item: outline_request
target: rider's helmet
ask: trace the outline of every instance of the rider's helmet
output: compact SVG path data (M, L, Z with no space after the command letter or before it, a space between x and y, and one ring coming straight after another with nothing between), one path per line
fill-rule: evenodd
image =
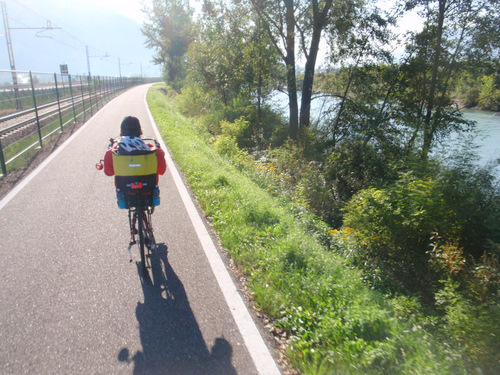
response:
M139 121L136 117L130 116L126 116L123 120L121 124L121 130L120 135L123 136L139 137L142 135L142 131L141 126Z

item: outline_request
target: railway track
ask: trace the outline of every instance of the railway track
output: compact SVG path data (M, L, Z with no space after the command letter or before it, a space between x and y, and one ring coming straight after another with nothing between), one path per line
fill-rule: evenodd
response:
M27 133L35 132L38 125L37 118L41 128L47 125L50 121L61 113L63 116L74 108L77 113L82 108L84 103L90 107L90 103L94 104L105 96L111 93L111 90L92 96L85 94L61 100L59 103L56 101L47 104L21 111L1 117L0 118L0 140L9 143L27 135Z

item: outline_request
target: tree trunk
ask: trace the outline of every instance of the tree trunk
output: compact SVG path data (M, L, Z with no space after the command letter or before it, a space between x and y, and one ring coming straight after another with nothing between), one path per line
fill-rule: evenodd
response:
M289 98L289 137L293 140L297 140L299 123L296 79L295 60L295 18L294 13L293 0L285 0L286 12L285 16L286 26L286 52L285 61L287 72L287 86Z
M294 69L293 77L290 77L291 74L288 74L288 79L289 111L289 118L290 116L289 125L289 136L292 140L296 141L298 139L299 119L298 101L297 96L297 91L295 81L295 69ZM290 81L293 80L293 83Z
M310 127L310 112L313 88L314 77L316 60L318 52L321 33L321 29L316 27L314 28L311 44L310 52L306 61L304 78L303 82L301 103L300 120L300 127Z
M300 127L305 128L310 126L310 112L313 88L315 69L321 34L326 22L326 18L334 0L327 0L325 3L324 8L320 11L317 0L313 0L313 30L309 53L306 61L304 78L302 90L300 121Z
M433 115L436 93L440 61L444 19L446 7L446 0L439 0L439 7L438 22L436 34L436 42L435 53L432 71L431 82L427 104L426 117L425 115L422 154L422 159L426 160L430 151L435 130L433 124L432 113Z

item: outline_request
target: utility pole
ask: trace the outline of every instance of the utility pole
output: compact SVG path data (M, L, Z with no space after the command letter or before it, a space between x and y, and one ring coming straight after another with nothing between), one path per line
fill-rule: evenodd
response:
M88 73L89 78L91 75L90 65L89 52L88 45L86 45L86 55L87 59Z
M2 0L1 4L5 33L6 38L10 64L13 84L14 86L14 91L16 102L16 106L17 110L22 109L21 103L19 97L19 92L16 69L15 64L13 51L9 24L8 20L8 16L6 7L6 3Z
M98 55L90 56L89 52L89 48L87 44L86 47L86 53L88 72L88 76L90 79L91 75L90 61L90 57L97 57L102 59L104 58L108 58L109 56L107 52L104 55L100 56Z
M19 91L15 63L13 50L12 41L10 30L40 30L36 35L38 37L40 33L46 30L61 29L60 27L53 27L50 21L47 21L47 27L35 27L13 28L9 27L8 15L5 1L1 1L1 5L5 32L10 63L12 74L12 78L14 87L14 91L16 100L16 104L17 110L23 109L19 97Z

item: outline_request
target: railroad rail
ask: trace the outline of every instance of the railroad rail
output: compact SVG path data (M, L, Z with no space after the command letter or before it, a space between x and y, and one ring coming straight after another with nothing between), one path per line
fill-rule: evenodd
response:
M34 124L36 121L36 113L38 112L39 121L40 120L59 114L59 110L63 112L69 109L72 109L75 104L74 101L88 101L91 95L87 94L83 94L70 98L61 100L58 102L52 102L38 107L20 111L15 113L0 117L0 139L17 131L30 124ZM104 95L111 95L114 91L108 90Z

